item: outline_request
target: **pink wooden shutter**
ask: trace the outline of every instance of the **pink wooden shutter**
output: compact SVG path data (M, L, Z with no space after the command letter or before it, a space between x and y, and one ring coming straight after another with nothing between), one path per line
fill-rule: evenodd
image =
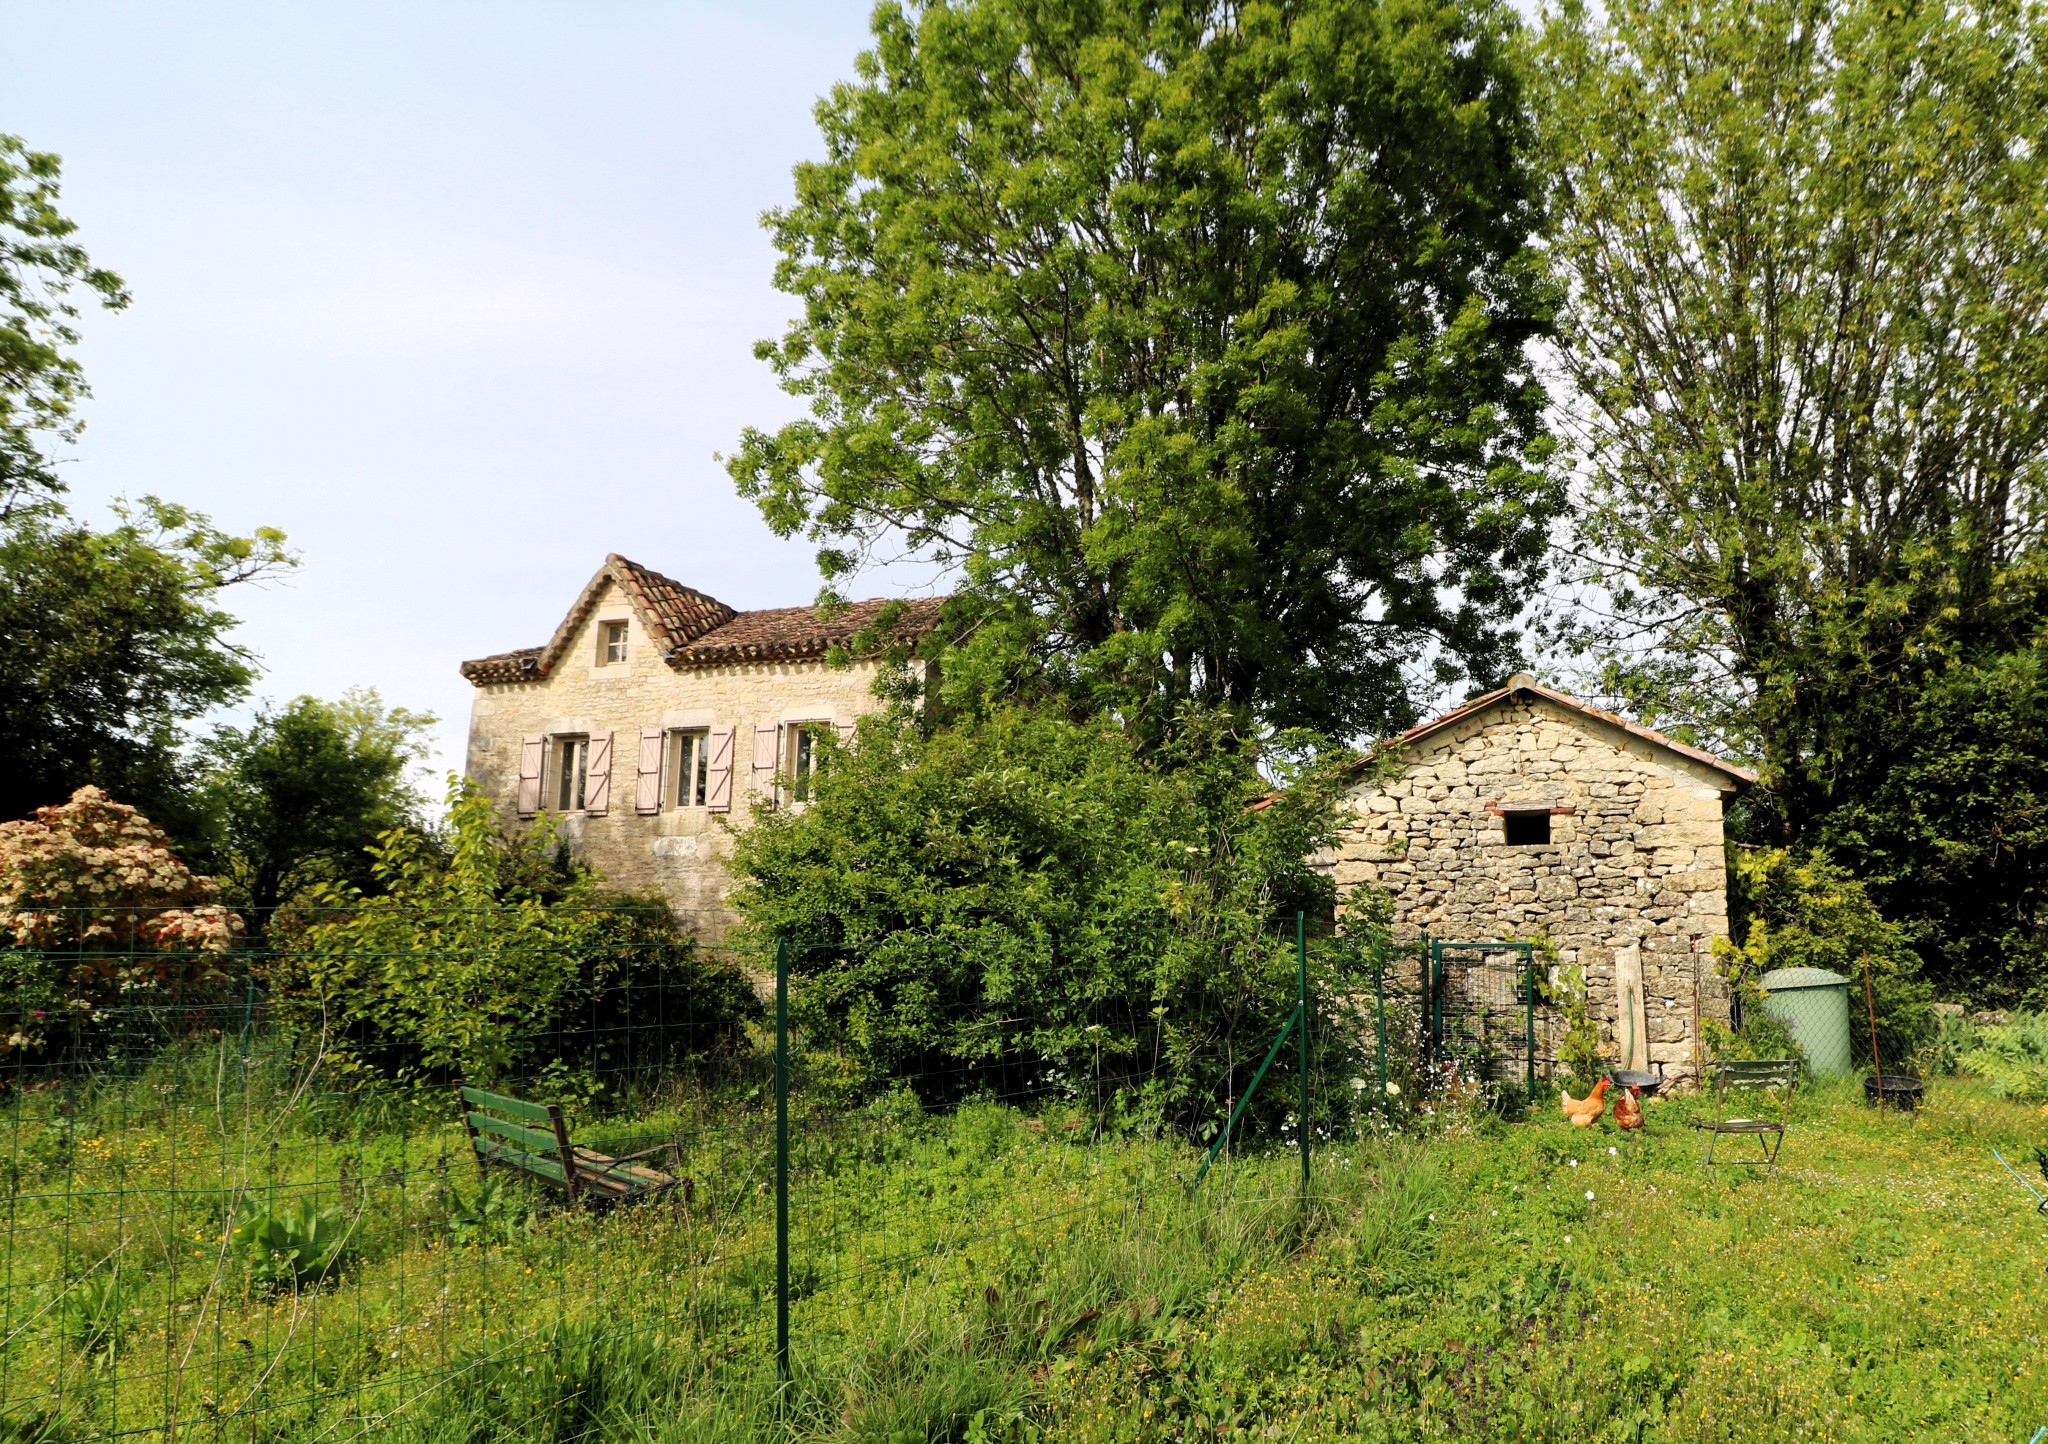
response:
M609 809L609 783L611 764L612 732L590 734L585 803L584 811L590 815L605 815Z
M708 752L706 803L708 810L714 812L730 812L732 803L735 728L731 726L711 728L707 736Z
M516 806L520 816L534 816L539 810L542 772L546 738L541 735L529 735L522 737Z
M778 760L778 744L781 730L778 723L755 724L754 732L751 781L754 792L772 806L775 800L775 776Z
M661 802L661 774L664 733L661 728L642 729L640 736L635 801L636 813L647 814L659 812Z

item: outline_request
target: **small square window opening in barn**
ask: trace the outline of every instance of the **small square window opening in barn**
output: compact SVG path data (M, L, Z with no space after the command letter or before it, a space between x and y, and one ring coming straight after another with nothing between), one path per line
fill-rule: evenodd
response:
M1548 810L1538 811L1503 811L1502 816L1505 844L1512 846L1546 845L1551 842L1551 815Z

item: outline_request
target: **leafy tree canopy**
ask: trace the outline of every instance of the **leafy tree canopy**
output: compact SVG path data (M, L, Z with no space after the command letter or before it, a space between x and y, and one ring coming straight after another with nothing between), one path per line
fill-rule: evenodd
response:
M117 525L97 531L66 514L48 446L75 440L82 425L76 406L88 393L73 347L81 291L116 309L129 301L119 277L94 265L73 238L76 225L59 212L59 159L0 134L0 761L0 817L18 817L91 784L139 804L177 837L193 838L198 825L188 800L180 725L245 693L254 672L249 657L227 639L235 619L216 604L221 589L292 565L282 533L265 528L243 537L220 531L205 517L150 496L117 507Z
M1209 1129L1245 1082L1295 1001L1294 912L1326 916L1335 902L1330 882L1306 860L1333 837L1342 760L1242 742L1218 717L1183 718L1169 758L1141 759L1122 730L1107 722L1074 723L1039 712L1000 708L984 720L930 734L886 713L863 720L852 751L834 750L803 811L762 812L734 843L743 938L789 945L796 1018L819 1049L846 1058L855 1084L903 1077L934 1096L1043 1084L1126 1098L1143 1119ZM1254 764L1263 754L1292 785L1275 794ZM1318 1045L1341 1049L1354 1030L1317 1028Z
M141 804L176 836L191 837L200 829L188 792L188 763L182 752L182 724L245 694L254 674L252 659L228 637L237 620L217 604L222 589L292 564L279 532L237 537L215 528L207 518L151 497L121 508L117 525L101 531L76 523L50 504L18 510L0 526L0 758L0 816L17 816L89 784Z
M2048 187L2048 77L2040 67L2045 20L2037 7L1867 0L1622 0L1600 9L1569 3L1543 35L1539 112L1548 117L1566 413L1585 481L1574 545L1597 613L1568 629L1605 660L1610 688L1677 733L1758 760L1765 782L1744 823L1761 840L1828 845L1838 861L1870 876L1882 907L1909 925L1941 980L2005 991L2042 977L2047 779L2024 739L2040 735L2040 639L2048 619L2042 478L2048 459L2048 253L2040 221Z
M0 134L0 515L11 511L24 500L61 489L46 455L44 438L73 440L82 424L74 408L88 393L79 365L65 351L79 340L74 324L79 314L70 293L81 288L112 309L127 305L128 295L118 275L95 266L72 237L77 227L58 210L60 162L56 155L29 150L19 137Z
M946 672L956 699L1042 690L1091 710L1113 707L1142 738L1157 739L1185 700L1345 737L1407 721L1418 677L1499 674L1556 505L1525 345L1544 330L1546 301L1528 239L1538 219L1507 8L1477 0L1260 0L1244 5L1096 0L940 0L876 9L873 49L817 109L827 158L797 168L795 203L771 214L780 287L803 302L802 319L759 351L811 413L771 434L749 429L729 470L779 534L811 536L829 586L897 545L963 580Z
M433 716L386 706L374 690L354 688L333 704L304 696L275 711L266 711L247 728L223 727L206 743L199 806L206 818L215 855L215 876L261 920L297 888L321 878L367 886L373 882L370 849L384 832L417 822L422 802L408 771L428 753Z

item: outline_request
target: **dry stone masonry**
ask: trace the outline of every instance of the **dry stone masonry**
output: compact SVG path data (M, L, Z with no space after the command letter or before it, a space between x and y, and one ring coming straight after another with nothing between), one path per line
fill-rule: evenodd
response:
M1395 740L1402 768L1393 781L1362 781L1346 798L1350 820L1328 865L1341 889L1374 883L1392 895L1398 934L1454 941L1550 939L1560 967L1582 967L1609 1057L1639 1068L1654 1061L1673 1081L1694 1077L1702 1018L1726 1019L1729 999L1712 963L1712 945L1728 928L1722 808L1754 775L1547 688L1520 673L1509 684ZM1539 1030L1538 1048L1554 1059L1557 1028L1553 1017Z

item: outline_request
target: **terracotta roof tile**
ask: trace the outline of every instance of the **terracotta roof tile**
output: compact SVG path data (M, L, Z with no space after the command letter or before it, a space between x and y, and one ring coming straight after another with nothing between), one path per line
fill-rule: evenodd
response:
M614 554L609 560L620 586L637 602L665 651L689 643L740 615L724 603Z
M475 685L532 680L540 676L539 663L543 648L533 647L463 662L460 668L461 674Z
M812 606L738 612L720 601L613 553L583 590L547 644L461 663L461 674L475 685L536 681L549 675L611 583L628 596L655 644L674 668L699 667L731 662L788 659L821 655L834 645L844 645L874 621L889 599L855 602L823 619ZM915 638L935 625L943 599L908 600L893 631L904 640Z
M885 598L853 603L823 619L814 606L746 611L670 655L673 666L702 666L737 661L784 659L820 655L835 645L844 645L873 623L883 608L895 604ZM918 599L901 602L902 613L892 629L897 639L910 640L932 629L944 599Z

